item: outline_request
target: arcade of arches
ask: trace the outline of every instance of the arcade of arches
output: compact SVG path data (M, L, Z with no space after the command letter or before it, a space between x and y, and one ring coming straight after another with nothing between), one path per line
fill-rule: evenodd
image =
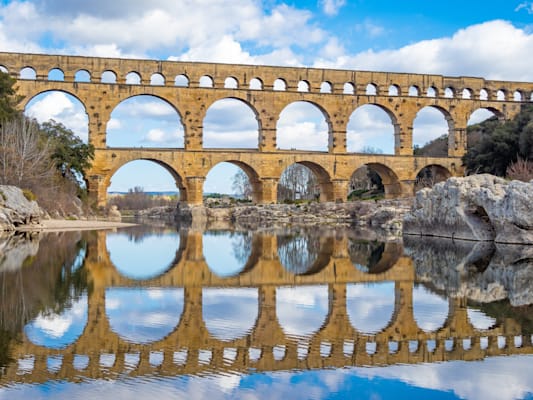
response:
M253 189L253 201L259 203L276 203L279 177L289 164L300 163L310 168L315 174L319 183L321 201L344 201L348 195L350 176L363 165L370 165L381 176L387 197L409 196L413 193L415 180L420 171L429 166L436 166L447 176L462 175L461 157L466 151L466 129L469 118L478 108L489 110L502 119L510 119L519 112L522 104L532 98L533 83L494 81L478 78L454 77L378 72L181 62L7 53L0 53L0 68L15 78L18 94L24 96L22 107L35 96L48 91L61 91L75 96L84 106L88 116L89 140L95 147L95 158L86 178L89 194L101 205L106 204L107 190L114 173L123 165L133 160L151 160L166 168L173 176L180 191L180 200L191 205L202 203L205 177L214 165L223 162L231 162L241 167L250 179ZM161 99L175 109L183 126L184 148L114 148L107 145L106 128L113 111L122 101L141 95L149 95ZM208 148L204 146L204 119L211 105L223 99L236 99L246 104L255 115L258 127L257 148ZM324 116L327 128L327 151L279 149L277 136L277 123L283 110L293 103L304 101L316 106ZM390 117L393 127L394 154L351 153L347 151L347 127L353 112L366 104L379 106ZM442 113L448 125L448 153L446 157L413 156L413 125L419 111L426 107L432 107Z

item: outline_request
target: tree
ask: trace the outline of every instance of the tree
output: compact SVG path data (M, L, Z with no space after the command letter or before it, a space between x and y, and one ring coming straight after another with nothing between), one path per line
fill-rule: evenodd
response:
M243 170L239 169L233 177L232 180L232 189L236 195L240 195L244 199L250 199L252 195L252 187L250 183L249 178Z
M24 97L16 95L16 92L14 88L15 79L11 78L7 73L0 71L0 126L3 122L16 116L19 112L16 107Z
M286 168L282 175L278 184L278 198L282 201L288 200L292 201L297 200L311 200L317 198L320 193L317 180L313 172L305 166L300 164L293 164Z
M43 133L50 141L52 150L51 157L57 169L63 177L78 182L80 177L84 175L86 170L91 167L91 162L94 158L94 146L91 144L86 144L71 130L67 128L62 124L51 119L40 126Z
M468 129L469 143L469 147L467 152L463 158L463 162L468 173L489 173L500 176L505 176L508 167L520 157L525 160L529 160L533 159L533 105L524 105L520 113L512 120L508 121L502 123L495 118L487 120ZM469 140L474 136L480 137L475 141Z

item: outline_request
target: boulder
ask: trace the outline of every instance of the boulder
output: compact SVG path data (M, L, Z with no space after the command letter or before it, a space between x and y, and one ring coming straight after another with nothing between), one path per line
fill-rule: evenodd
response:
M497 243L520 244L533 244L533 182L509 181L487 174L482 174L459 178L451 178L430 188L423 189L417 192L414 204L410 212L404 216L403 227L403 234L446 237L457 239L485 241L493 241Z
M38 202L28 200L21 189L17 187L8 185L0 185L0 231L11 231L16 230L16 227L33 224L38 224L43 213L37 203Z
M107 216L108 220L113 221L121 221L122 216L116 205L112 205L109 210Z

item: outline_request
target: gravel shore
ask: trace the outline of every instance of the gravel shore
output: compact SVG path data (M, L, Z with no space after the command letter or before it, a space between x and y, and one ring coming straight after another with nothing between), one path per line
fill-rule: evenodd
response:
M22 227L18 227L17 231L57 231L80 230L88 230L111 229L133 226L137 224L99 220L74 220L52 219L42 220L38 225L30 225Z

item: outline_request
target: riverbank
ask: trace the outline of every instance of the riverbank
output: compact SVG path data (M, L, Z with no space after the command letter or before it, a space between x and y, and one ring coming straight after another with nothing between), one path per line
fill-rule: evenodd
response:
M26 232L39 232L43 231L50 232L80 230L90 230L113 229L127 227L136 225L138 224L113 221L101 220L76 220L54 219L45 219L36 224L26 225L17 227L17 231Z

